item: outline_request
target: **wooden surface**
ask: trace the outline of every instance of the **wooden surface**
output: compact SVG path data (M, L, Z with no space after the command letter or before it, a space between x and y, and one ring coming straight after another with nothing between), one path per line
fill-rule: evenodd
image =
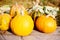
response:
M50 34L41 33L41 32L34 30L33 31L30 35L23 37L14 35L13 33L6 31L6 33L2 34L0 34L0 40L60 40L60 27L58 27L56 31Z

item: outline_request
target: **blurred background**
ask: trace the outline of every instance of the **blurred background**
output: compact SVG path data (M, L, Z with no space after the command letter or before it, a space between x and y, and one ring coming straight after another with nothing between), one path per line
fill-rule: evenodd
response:
M32 2L37 0L0 0L0 7L2 5L9 4L10 5L16 3L16 2L22 4L27 7L28 6L29 6L29 7L33 5L32 3L34 3ZM60 0L39 0L39 4L42 5L47 5L52 6L56 6L60 7ZM28 5L28 4L29 4L30 5Z
M0 0L0 6L5 5L12 5L16 3L21 4L26 8L29 8L33 6L33 1L37 1L35 0ZM60 0L39 0L39 5L45 6L43 5L45 5L58 7L60 8ZM57 16L56 17L58 25L60 26L60 11L59 11Z

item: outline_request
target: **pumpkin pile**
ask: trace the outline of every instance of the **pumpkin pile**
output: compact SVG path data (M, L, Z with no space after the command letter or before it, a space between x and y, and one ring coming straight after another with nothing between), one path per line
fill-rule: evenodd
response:
M26 36L28 35L31 34L32 31L32 32L35 26L36 26L37 30L44 32L44 33L51 33L55 31L57 27L56 19L55 20L56 12L55 11L57 11L56 9L55 11L53 10L54 12L50 12L51 11L51 9L47 12L48 8L50 8L50 7L48 7L46 8L46 6L43 7L44 6L34 5L32 8L27 10L22 5L16 4L10 7L10 5L8 10L5 10L0 12L0 31L7 31L10 28L13 33L20 36ZM2 10L2 8L1 9ZM55 14L54 13L55 12ZM6 9L7 9L7 8ZM54 9L54 8L53 8Z
M6 13L5 14L6 10L5 12L3 11L1 12L0 17L0 31L7 31L9 29L9 25L11 30L14 34L21 36L26 36L30 34L33 30L34 26L34 24L33 20L31 16L29 16L27 10L21 5L17 4L12 6L11 6L10 10L7 10L11 12L9 13L10 12Z

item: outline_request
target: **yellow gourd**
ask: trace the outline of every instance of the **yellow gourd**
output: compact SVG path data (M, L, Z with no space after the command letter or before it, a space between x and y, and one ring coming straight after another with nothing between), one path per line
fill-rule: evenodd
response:
M31 17L32 16L30 16L26 14L24 13L26 12L21 13L18 8L17 6L16 10L16 14L17 13L14 18L13 18L11 22L11 26L10 26L13 33L20 36L26 36L30 34L33 30L34 26L34 23ZM21 7L20 6L20 8L21 8ZM24 10L23 9L23 11L24 11ZM18 16L18 14L19 14L19 15Z
M11 18L11 16L10 15L5 13L6 14L2 14L2 16L0 13L0 30L4 31L9 29L9 25Z

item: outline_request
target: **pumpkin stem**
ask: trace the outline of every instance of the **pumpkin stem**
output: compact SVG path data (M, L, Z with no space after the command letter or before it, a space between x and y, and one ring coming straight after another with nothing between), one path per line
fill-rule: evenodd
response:
M50 16L55 19L55 16L51 14L49 14L45 17L49 17Z
M22 5L18 5L16 2L17 9L16 7L17 11L16 10L17 14L25 15L24 14L24 10L25 10L23 6Z
M20 11L22 12L22 15L24 15L24 10Z
M36 0L36 3L39 4L39 0Z

